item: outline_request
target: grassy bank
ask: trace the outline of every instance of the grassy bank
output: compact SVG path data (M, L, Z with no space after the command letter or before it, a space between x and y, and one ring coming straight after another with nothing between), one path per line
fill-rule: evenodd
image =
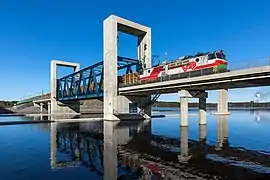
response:
M8 108L13 106L17 101L0 101L0 107L4 108Z

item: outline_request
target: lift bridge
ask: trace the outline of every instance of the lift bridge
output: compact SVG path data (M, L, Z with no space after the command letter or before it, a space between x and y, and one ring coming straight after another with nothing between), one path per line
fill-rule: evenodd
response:
M83 100L86 99L94 99L103 98L103 78L104 72L103 61L102 61L90 66L68 75L61 78L57 79L57 100L60 101ZM136 72L142 71L140 62L138 60L130 58L118 56L118 71L122 71L122 72L127 74L132 72L135 66ZM148 103L149 105L155 102L161 94L153 95L151 102Z

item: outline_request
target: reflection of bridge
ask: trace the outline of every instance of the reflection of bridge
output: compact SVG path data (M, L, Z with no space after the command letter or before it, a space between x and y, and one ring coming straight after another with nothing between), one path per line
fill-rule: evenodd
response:
M241 178L250 177L257 177L259 174L249 169L251 167L259 167L263 170L270 171L265 166L269 166L269 156L248 150L230 147L228 143L227 124L226 115L222 119L218 119L218 137L216 146L211 146L206 144L206 126L201 125L199 129L199 141L188 141L188 134L187 127L181 127L180 133L181 139L167 138L150 134L149 123L145 122L133 122L133 125L111 122L106 121L102 124L103 122L82 124L70 124L69 126L62 124L51 124L51 162L52 167L61 166L72 166L77 162L100 175L103 175L105 179L116 179L119 167L124 171L126 176L136 176L140 168L147 169L154 172L153 165L157 168L162 169L162 173L168 175L168 171L172 170L177 171L181 170L187 173L191 172L198 175L198 171L212 175L237 179L234 177L236 172ZM56 160L57 155L63 151L69 153L68 159L65 162Z

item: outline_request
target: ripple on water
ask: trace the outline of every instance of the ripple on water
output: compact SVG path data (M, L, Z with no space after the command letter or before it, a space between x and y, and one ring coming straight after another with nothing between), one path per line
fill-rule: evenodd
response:
M262 166L264 165L257 164L254 162L236 161L238 160L229 159L219 156L216 154L207 154L206 157L208 159L230 165L242 167L252 170L259 173L265 173L270 174L270 167Z
M91 174L89 170L80 163L74 164L78 167L72 167L52 170L50 166L50 131L49 126L44 126L41 124L20 125L0 126L0 155L1 177L6 177L6 179L19 179L19 174L21 179L72 179L102 179L96 173ZM236 157L244 151L251 150L259 154L270 155L270 143L269 139L270 135L269 127L265 125L267 120L265 118L259 122L255 121L252 114L240 112L230 116L228 122L228 132L219 132L218 126L221 124L216 117L208 115L206 129L206 140L208 147L211 151L203 157L212 161L221 162L227 165L241 167L260 173L270 173L269 167L262 162L258 163L253 157L257 157L256 154L251 158L242 158ZM168 137L172 137L180 141L181 137L179 119L178 117L172 116L164 119L153 119L151 123L152 125L152 134ZM199 135L198 116L189 116L188 138L190 147L187 147L191 150L199 139ZM220 136L228 134L228 140L229 148L234 147L233 151L238 151L233 158L231 154L220 154L213 150L220 140ZM79 126L74 125L74 128L69 132L68 128L64 128L67 134L75 134L71 142L76 146L77 142L77 137L86 138L84 133L78 134L81 130ZM155 142L151 142L153 146L162 148L175 154L181 152L180 142L177 142L177 147L173 146L160 145ZM64 160L74 161L70 153L60 152L60 147L58 147L57 158ZM92 161L99 169L101 166L101 161L97 158ZM12 117L8 120L20 120L22 117ZM192 151L194 158L199 151ZM0 121L6 121L7 119L2 120L0 116ZM175 114L175 110L170 113ZM63 133L60 129L58 133ZM93 150L91 153L95 153ZM121 171L121 173L126 170Z

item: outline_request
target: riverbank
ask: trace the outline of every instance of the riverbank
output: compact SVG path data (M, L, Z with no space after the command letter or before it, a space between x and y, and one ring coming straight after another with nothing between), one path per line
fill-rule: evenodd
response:
M270 102L256 102L253 101L249 102L229 102L228 104L228 108L231 109L270 109ZM180 102L174 102L156 101L153 106L155 107L172 108L179 108L180 106ZM217 107L217 103L206 103L206 107L209 109L216 109ZM188 104L189 108L197 108L199 107L199 103L195 102L191 102Z
M3 102L0 107L0 114L15 114L19 115L26 114L36 114L40 113L40 109L39 107L35 107L30 103L23 104L15 107L12 106L12 103L14 102L2 101ZM228 105L228 109L231 110L270 110L270 102L229 102ZM170 102L158 101L153 104L153 109L155 112L158 108L158 111L172 111L180 107L180 103L178 102ZM217 103L207 103L206 106L207 110L216 110L217 108ZM199 105L198 103L194 102L190 102L188 106L189 106L190 109L198 109ZM43 113L47 113L47 109L43 109Z

